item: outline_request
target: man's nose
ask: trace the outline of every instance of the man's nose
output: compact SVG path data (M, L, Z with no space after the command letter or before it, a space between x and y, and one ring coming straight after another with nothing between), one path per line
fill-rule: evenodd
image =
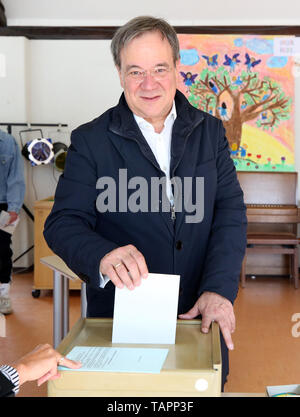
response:
M143 79L142 83L142 87L145 89L151 89L156 86L157 82L155 78L150 72L146 72Z

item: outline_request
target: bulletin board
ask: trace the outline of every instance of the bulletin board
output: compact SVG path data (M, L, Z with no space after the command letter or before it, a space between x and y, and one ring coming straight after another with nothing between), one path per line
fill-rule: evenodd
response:
M274 42L278 35L221 35L179 34L180 49L179 88L186 96L192 105L209 113L221 119L226 130L226 134L230 147L230 152L237 170L248 171L295 171L294 146L294 72L294 56L274 56Z

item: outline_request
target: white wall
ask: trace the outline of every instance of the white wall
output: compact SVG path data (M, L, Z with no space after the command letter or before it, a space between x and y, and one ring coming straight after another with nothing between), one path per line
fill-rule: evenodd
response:
M181 0L164 1L160 0L143 1L131 0L117 0L111 1L93 0L2 0L6 10L8 25L21 25L25 26L46 25L78 25L99 26L103 25L112 26L122 24L134 16L148 14L166 18L174 25L295 25L299 24L300 8L300 0L286 0L282 2L278 0L253 0L249 1L233 0L217 0L211 1L191 0L186 3Z
M5 76L0 77L0 120L3 121L17 122L19 120L26 120L27 116L26 95L26 88L27 82L26 78L27 58L27 46L29 41L23 37L0 37L0 54L4 56Z
M114 67L110 51L110 40L32 40L30 46L31 86L30 103L32 119L40 123L67 123L71 129L96 117L104 112L107 108L115 105L121 92L117 73Z

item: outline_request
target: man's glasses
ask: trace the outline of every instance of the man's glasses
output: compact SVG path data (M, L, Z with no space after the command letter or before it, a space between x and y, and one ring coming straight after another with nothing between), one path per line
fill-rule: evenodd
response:
M144 80L148 73L152 76L151 77L158 81L164 80L168 75L170 71L170 67L158 67L148 70L141 70L135 69L130 71L126 73L126 77L130 80L137 82L141 82Z

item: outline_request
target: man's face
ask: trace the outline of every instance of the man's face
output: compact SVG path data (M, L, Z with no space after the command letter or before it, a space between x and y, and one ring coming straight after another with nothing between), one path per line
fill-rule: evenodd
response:
M177 70L174 64L172 50L170 45L166 38L164 40L159 32L148 32L133 40L121 50L121 68L118 69L121 85L123 87L126 100L128 105L132 112L150 122L154 127L164 121L171 109L176 90L177 78Z

